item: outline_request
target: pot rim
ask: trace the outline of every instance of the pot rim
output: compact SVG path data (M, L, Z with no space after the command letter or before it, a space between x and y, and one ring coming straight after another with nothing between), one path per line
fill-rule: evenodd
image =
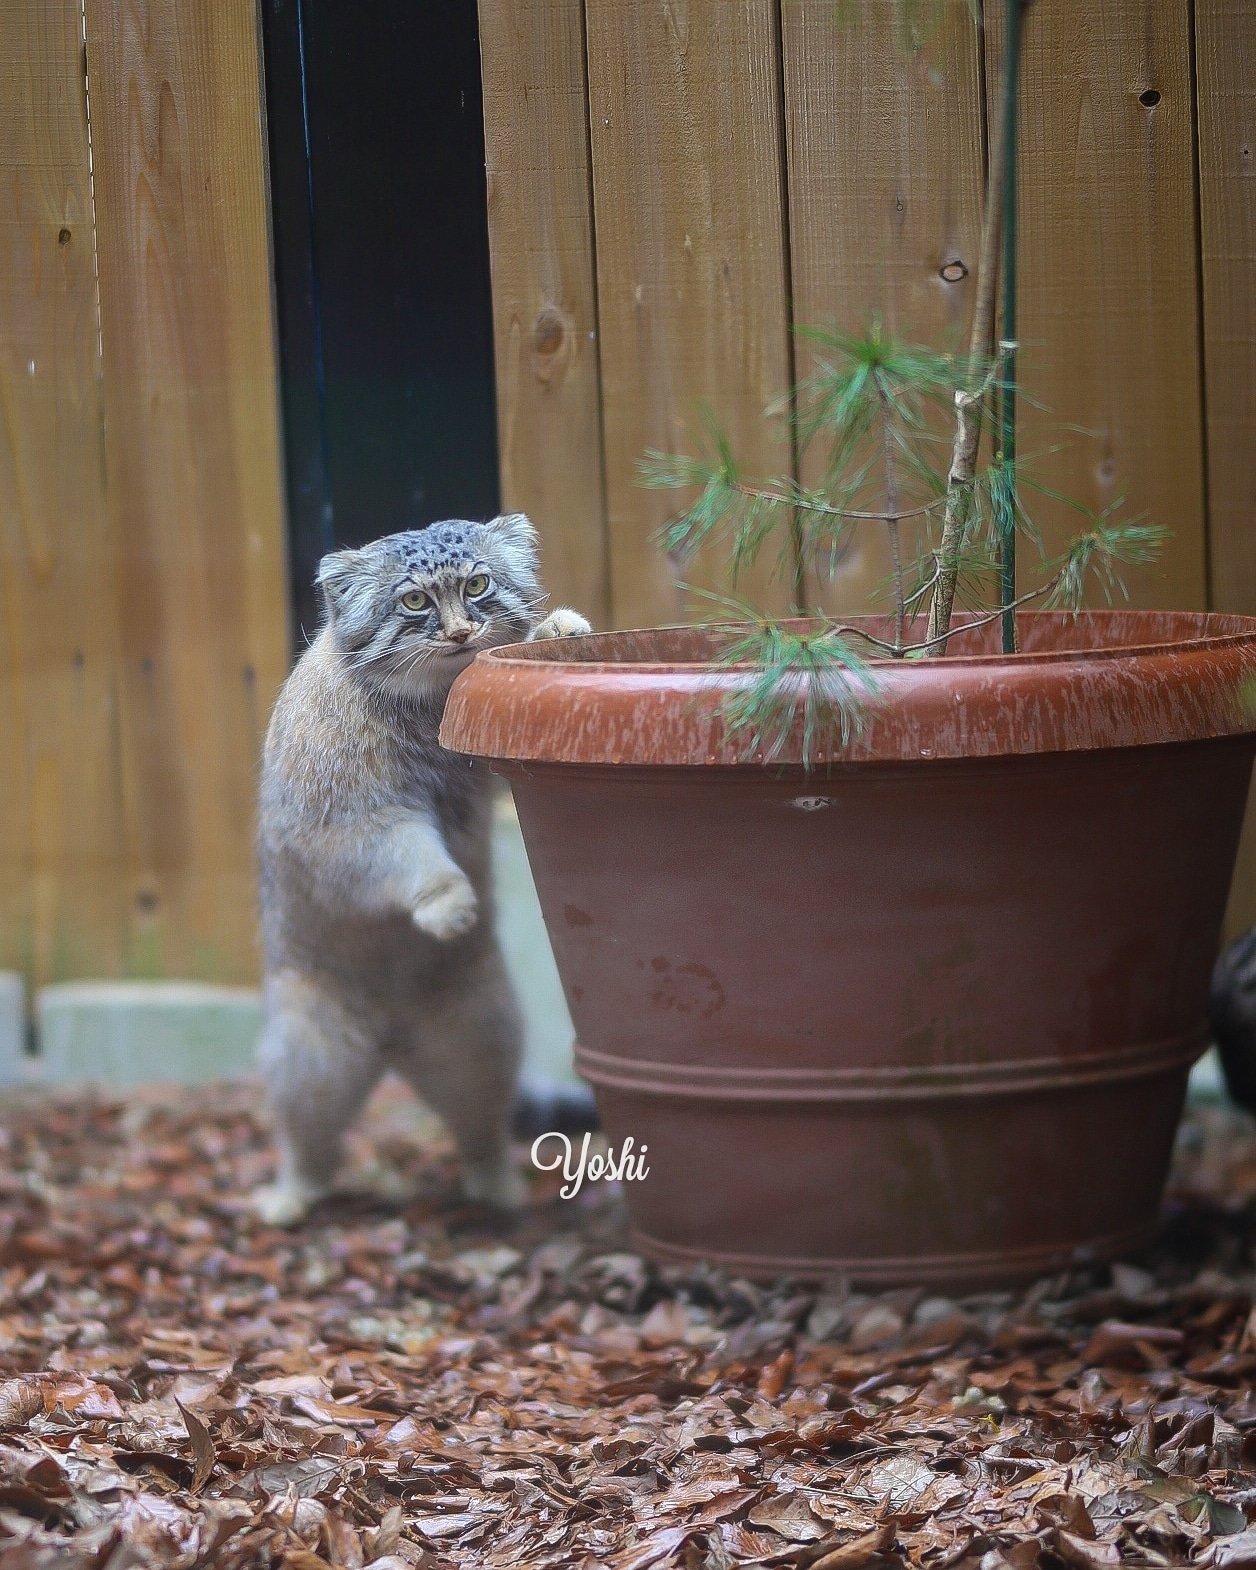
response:
M1019 624L1030 618L1053 619L1058 625L1114 621L1153 616L1231 625L1226 630L1186 637L1168 637L1128 644L1088 644L1072 648L989 653L929 655L906 662L870 649L868 663L896 668L975 666L1048 663L1065 660L1115 658L1203 648L1219 648L1256 642L1256 616L1206 611L1135 611L1120 606L1075 611L1047 609L1017 611ZM570 658L571 653L599 642L650 635L731 632L760 623L721 621L704 623L672 623L602 631L558 639L512 643L483 651L477 659L503 664L542 665L550 668L634 672L676 671L731 672L754 669L753 661L714 665L708 660L651 660ZM892 619L883 615L858 614L845 617L841 625L892 628ZM773 623L795 630L824 625L817 617L772 618ZM963 614L955 616L951 636L962 636L971 626Z
M642 629L509 646L481 653L454 682L442 719L440 741L454 751L520 764L811 769L874 762L925 763L1236 739L1256 748L1256 706L1243 690L1256 678L1256 618L1221 613L1109 610L1076 612L1022 611L1017 620L1030 646L1027 652L954 654L907 661L884 657L870 661L873 687L855 733L806 750L802 703L796 706L793 729L772 747L754 749L724 724L723 706L729 694L744 688L751 664L728 666L709 661L588 658L599 642L645 640L662 635L691 640L737 624ZM998 636L998 623L988 623L978 632L991 645ZM846 624L885 625L884 617L850 617ZM1071 646L1079 633L1100 643Z

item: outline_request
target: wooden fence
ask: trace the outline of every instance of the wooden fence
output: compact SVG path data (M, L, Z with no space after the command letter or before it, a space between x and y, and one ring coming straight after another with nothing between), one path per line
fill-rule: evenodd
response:
M504 501L540 520L552 589L615 626L679 619L689 610L652 538L675 498L639 487L636 464L647 448L693 451L703 404L715 411L745 464L780 473L791 456L762 412L807 365L790 336L793 323L861 329L875 314L898 333L942 348L961 334L971 306L991 73L965 0L921 4L931 35L917 53L902 47L896 0L480 0ZM1098 509L1117 499L1173 531L1160 563L1128 579L1135 604L1256 610L1256 7L1247 0L1128 0L1091 7L1037 0L1027 16L1021 139L1020 377L1038 404L1023 404L1022 444L1043 483ZM834 603L857 609L885 567L873 543L862 543L839 568ZM1048 546L1077 531L1066 508L1050 502L1036 507ZM1235 919L1256 917L1256 844L1241 869ZM783 589L760 582L761 601L780 605ZM719 576L700 562L698 582Z
M44 979L128 973L248 980L255 972L251 837L257 747L288 648L256 0L0 0L0 963ZM699 405L712 405L748 463L778 469L791 459L761 412L804 368L791 323L861 325L877 312L896 330L939 345L960 329L970 306L989 76L962 0L936 0L936 30L922 53L901 50L888 0L480 0L504 499L540 521L552 590L610 625L671 619L688 611L651 537L668 504L635 482L644 449L691 445ZM1256 205L1253 201L1253 4L1245 0L1120 0L1088 8L1037 0L1030 13L1023 120L1022 375L1047 411L1027 413L1024 448L1051 448L1061 421L1095 433L1043 458L1043 479L1098 506L1119 494L1175 531L1161 565L1130 580L1136 601L1256 610L1256 391ZM856 603L881 571L866 547L844 563L836 594ZM1256 858L1240 877L1245 912L1255 915ZM1049 537L1066 525L1048 508Z
M288 654L256 0L0 0L0 967L24 969L34 982L69 976L164 975L243 979L255 976L255 896L251 848L256 758L269 704Z

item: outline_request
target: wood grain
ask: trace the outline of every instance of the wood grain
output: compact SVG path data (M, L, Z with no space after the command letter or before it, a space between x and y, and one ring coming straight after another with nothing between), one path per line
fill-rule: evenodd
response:
M598 625L605 626L610 611L597 342L597 318L582 0L479 0L502 498L505 508L527 512L542 532L543 580L554 602L576 605Z
M1208 429L1209 535L1212 603L1216 608L1256 615L1256 377L1252 374L1256 359L1256 9L1250 0L1200 0L1196 8L1198 132L1204 363Z
M862 333L877 319L896 337L942 351L964 343L979 243L982 170L981 87L977 38L967 0L943 0L921 48L912 50L900 35L900 0L871 0L838 16L830 0L795 0L782 8L789 173L789 202L795 318L800 325ZM830 609L849 611L868 609L889 572L888 544L881 525L861 525L831 581L813 590ZM817 450L802 455L802 479L814 484L823 470L823 453ZM806 376L815 359L800 343L799 373Z
M1032 478L1098 511L1125 497L1124 514L1163 525L1173 532L1157 564L1125 573L1132 605L1191 609L1205 605L1204 491L1189 10L1186 0L1116 0L1094 7L1035 5L1028 10L1024 38L1020 154L1019 381L1041 408L1022 398L1019 445ZM1067 507L1027 491L1025 499L1041 526L1049 555L1087 525ZM990 7L995 30L988 61L1000 59L999 7ZM987 82L992 102L996 74L990 69ZM1023 574L1030 574L1029 553L1022 550Z
M256 973L252 833L256 760L270 698L286 666L279 448L256 16L253 0L89 0L86 12L88 84L94 161L104 372L104 460L117 636L124 831L119 876L128 911L126 969L234 981Z
M1208 524L1211 604L1217 609L1256 615L1256 324L1256 10L1250 0L1198 0L1195 10L1204 369L1207 418ZM1256 923L1256 811L1250 810L1226 924L1231 934Z
M590 114L595 199L601 362L613 616L619 627L664 622L709 611L674 587L682 565L667 560L652 537L676 506L676 493L641 489L636 468L647 449L694 453L701 441L703 404L716 416L747 472L790 472L793 457L780 425L764 421L764 409L791 384L791 363L787 323L779 58L774 0L587 0ZM792 571L773 581L765 568L739 585L739 592L771 610L788 606ZM693 584L728 589L719 548L682 570Z
M0 0L0 375L0 827L0 968L22 969L35 984L71 974L114 973L121 965L123 915L114 854L120 839L121 811L109 542L104 493L99 339L81 30L78 8L41 0Z

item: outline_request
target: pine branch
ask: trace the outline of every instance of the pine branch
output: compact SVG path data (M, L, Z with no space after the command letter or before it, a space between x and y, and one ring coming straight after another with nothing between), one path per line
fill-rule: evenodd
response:
M732 488L745 497L794 507L843 520L870 521L892 524L924 515L937 510L945 504L945 497L940 497L912 508L887 510L864 510L842 507L819 500L814 494L800 489L789 495L764 490L738 482Z

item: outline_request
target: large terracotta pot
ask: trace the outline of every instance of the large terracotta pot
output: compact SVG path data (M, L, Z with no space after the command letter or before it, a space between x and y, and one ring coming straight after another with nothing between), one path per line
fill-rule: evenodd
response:
M1021 614L1023 654L1000 656L994 626L959 634L946 658L878 666L881 690L861 734L810 773L800 766L801 735L773 763L749 760L719 721L720 694L747 675L706 665L721 636L707 629L661 629L517 646L480 656L453 687L441 734L447 746L488 758L509 780L578 1038L577 1065L595 1088L609 1140L648 1146L649 1177L625 1186L638 1244L660 1260L717 1262L741 1273L845 1274L858 1281L988 1284L1132 1250L1153 1231L1189 1067L1205 1044L1206 999L1256 745L1248 681L1256 669L1256 618L1117 610L1083 615Z

